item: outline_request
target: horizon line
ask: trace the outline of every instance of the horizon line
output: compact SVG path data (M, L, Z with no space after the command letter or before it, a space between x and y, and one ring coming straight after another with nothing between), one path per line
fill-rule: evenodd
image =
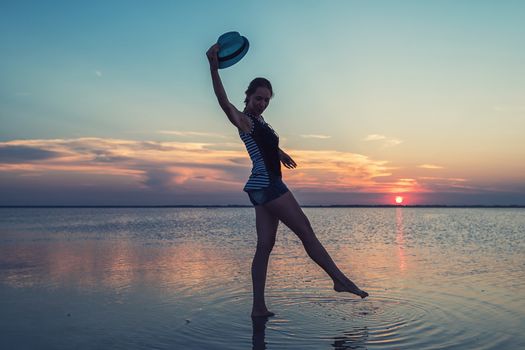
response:
M82 208L250 208L254 205L235 204L215 205L202 205L182 204L180 205L0 205L0 208ZM300 205L304 208L525 208L525 205L512 204L506 205L452 205L440 204L418 205L407 205L385 204L344 204L342 205L336 204L330 205Z

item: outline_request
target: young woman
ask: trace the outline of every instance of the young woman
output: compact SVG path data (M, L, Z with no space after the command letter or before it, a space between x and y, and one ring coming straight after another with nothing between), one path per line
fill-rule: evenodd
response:
M266 317L275 315L266 307L264 293L269 256L274 245L279 221L281 221L299 237L307 253L334 281L334 290L338 292L349 292L364 298L369 294L360 289L340 271L316 236L309 221L292 194L282 180L280 162L287 168L295 168L296 164L292 158L278 147L279 137L261 116L273 95L272 87L269 81L263 78L255 78L246 90L245 107L242 112L229 102L218 72L218 54L219 44L214 44L207 52L215 94L222 109L232 124L236 127L253 163L252 172L244 188L255 208L256 216L257 246L252 265L253 298L252 317Z

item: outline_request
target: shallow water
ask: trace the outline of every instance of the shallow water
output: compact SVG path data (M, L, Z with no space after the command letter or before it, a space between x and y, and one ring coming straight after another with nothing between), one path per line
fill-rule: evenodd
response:
M201 208L77 209L0 209L0 348L35 349L105 348L126 349L355 349L512 349L525 347L525 209L345 208L305 208L318 237L341 269L371 296L363 301L346 293L334 293L328 276L308 258L296 236L284 226L280 226L268 273L267 302L276 317L253 323L250 317L251 299L250 265L255 245L254 214L251 208Z

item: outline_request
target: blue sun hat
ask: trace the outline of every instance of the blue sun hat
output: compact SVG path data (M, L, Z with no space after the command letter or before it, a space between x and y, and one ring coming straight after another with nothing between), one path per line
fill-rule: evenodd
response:
M227 68L233 65L239 61L244 57L247 52L249 48L249 42L246 37L242 36L236 31L232 31L223 34L219 37L217 42L220 46L220 50L218 52L219 69Z

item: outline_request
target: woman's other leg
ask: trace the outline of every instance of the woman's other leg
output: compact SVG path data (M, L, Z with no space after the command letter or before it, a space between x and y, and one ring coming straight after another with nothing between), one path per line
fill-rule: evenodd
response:
M279 220L276 216L272 214L263 206L255 206L256 216L257 242L257 246L251 269L252 274L253 292L253 301L252 316L271 316L274 314L269 312L266 306L264 297L267 269L270 254L275 243L277 229Z
M349 279L343 274L333 261L331 257L317 238L312 228L308 219L302 210L291 192L287 193L276 199L264 205L266 209L280 220L294 232L300 238L307 253L334 281L334 289L339 292L346 291L357 295L363 298L369 294L361 290Z

